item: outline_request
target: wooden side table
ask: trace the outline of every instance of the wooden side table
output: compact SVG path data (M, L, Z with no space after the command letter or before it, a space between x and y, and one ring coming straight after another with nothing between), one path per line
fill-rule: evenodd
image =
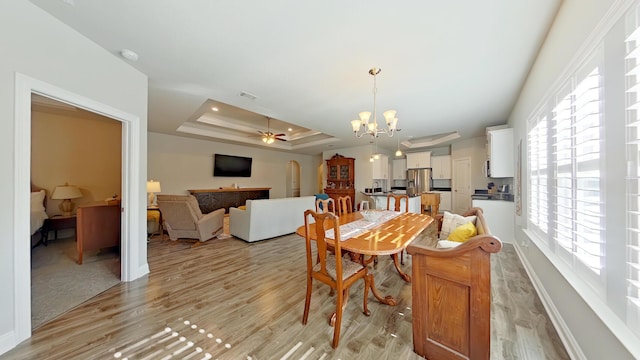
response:
M42 231L42 238L40 242L47 247L48 238L48 234L52 229L55 235L54 239L57 240L58 238L58 230L67 229L74 229L74 237L76 233L76 215L68 216L59 215L55 215L51 217L44 220Z

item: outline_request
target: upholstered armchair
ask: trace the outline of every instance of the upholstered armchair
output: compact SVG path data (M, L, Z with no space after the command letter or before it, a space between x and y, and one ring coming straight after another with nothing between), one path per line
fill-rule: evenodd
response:
M175 241L179 238L183 238L198 239L201 243L209 240L223 231L224 217L225 209L219 209L207 214L202 214L196 198L192 195L157 195L157 202L161 212L165 228L167 231L170 239Z

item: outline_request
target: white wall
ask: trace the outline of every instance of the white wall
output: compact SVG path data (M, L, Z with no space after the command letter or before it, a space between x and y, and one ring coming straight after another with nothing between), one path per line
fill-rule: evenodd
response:
M147 78L124 62L88 40L29 2L20 0L5 0L0 12L0 47L2 54L0 58L0 118L3 130L0 134L0 161L4 174L0 178L0 196L3 200L2 215L0 219L0 287L2 291L0 298L0 353L5 352L23 340L24 324L17 323L14 283L16 262L27 262L27 269L29 259L16 259L13 254L20 253L14 246L14 236L28 231L16 226L16 223L24 223L22 214L16 214L11 210L21 206L28 209L28 205L17 205L15 199L22 197L15 192L28 188L28 184L16 184L16 178L29 178L29 162L15 164L17 143L14 136L16 129L16 73L21 74L136 116L142 129L146 129L147 104ZM142 168L146 170L146 136L141 136L134 151ZM140 234L139 255L133 262L146 264L146 243L143 230ZM140 191L137 201L144 205L146 195ZM141 210L138 217L141 224L145 219L145 214ZM30 283L26 281L15 286L30 287ZM28 189L23 197L28 204ZM140 181L140 189L145 185Z
M297 161L300 165L300 188L301 196L315 195L317 189L316 174L320 156L303 155L260 148L237 145L149 132L148 137L148 178L161 182L162 194L187 194L189 189L216 189L220 187L228 187L235 183L242 187L270 187L270 198L281 198L286 197L287 162L291 160ZM248 178L238 177L213 177L213 157L215 153L238 156L252 157L252 176Z
M548 304L551 316L556 318L556 326L562 334L568 334L569 348L575 358L596 359L631 359L635 357L615 335L613 329L605 324L592 308L592 304L587 304L577 292L568 280L564 277L535 244L531 242L522 230L527 207L526 196L526 177L522 181L523 191L523 218L516 217L516 247L542 298ZM521 138L526 142L526 121L547 92L562 76L565 69L571 62L574 56L610 8L626 1L564 0L551 30L540 52L511 114L508 123L515 129L514 150ZM526 163L523 162L522 175L526 176ZM616 288L618 284L607 284L611 288ZM527 156L523 148L523 157Z

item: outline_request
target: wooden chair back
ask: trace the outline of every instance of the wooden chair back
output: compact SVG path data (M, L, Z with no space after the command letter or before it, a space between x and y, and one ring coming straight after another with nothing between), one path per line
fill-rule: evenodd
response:
M335 201L331 198L327 198L329 199L316 199L316 212L319 213L331 213L335 214L336 208Z
M307 262L307 289L302 323L307 324L312 290L312 280L316 279L336 290L336 310L329 321L334 328L332 344L333 348L338 347L343 308L347 301L350 286L360 279L365 280L364 293L364 315L370 315L367 305L368 290L370 286L370 282L367 268L358 263L342 258L339 217L332 213L319 213L307 209L304 214L306 254ZM333 229L333 244L329 245L324 231ZM316 238L312 239L310 229L314 227ZM313 246L314 242L316 246L316 257L313 256ZM310 217L315 221L310 224Z
M338 200L338 216L341 216L353 212L353 203L351 198L348 194L347 196L339 197Z
M387 210L399 211L403 211L401 209L401 199L405 199L405 208L404 212L409 212L409 197L405 194L388 194L387 197ZM390 207L390 202L391 198L394 198L395 200L394 208L392 210Z

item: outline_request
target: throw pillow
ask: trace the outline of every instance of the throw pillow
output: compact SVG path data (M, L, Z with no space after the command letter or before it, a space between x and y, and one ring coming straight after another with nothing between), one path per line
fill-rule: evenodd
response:
M450 234L447 239L448 240L459 242L464 242L468 240L472 237L477 235L477 230L474 224L468 221L466 224L459 226L453 230Z
M44 199L46 194L44 190L41 190L37 192L31 192L31 198L30 202L31 210L34 211L43 211L45 210L44 205Z
M321 200L325 200L329 199L329 195L325 193L320 193L322 194L315 194L316 200L320 199ZM325 210L323 209L323 205L321 202L319 205L318 203L320 211L321 210Z
M436 246L436 248L444 249L453 248L458 246L462 244L461 242L452 241L448 240L439 240Z
M450 234L453 230L459 226L463 225L468 222L475 224L476 220L476 215L464 217L460 215L456 214L449 213L449 212L445 210L444 215L442 228L440 234L440 239L444 240L447 239Z

